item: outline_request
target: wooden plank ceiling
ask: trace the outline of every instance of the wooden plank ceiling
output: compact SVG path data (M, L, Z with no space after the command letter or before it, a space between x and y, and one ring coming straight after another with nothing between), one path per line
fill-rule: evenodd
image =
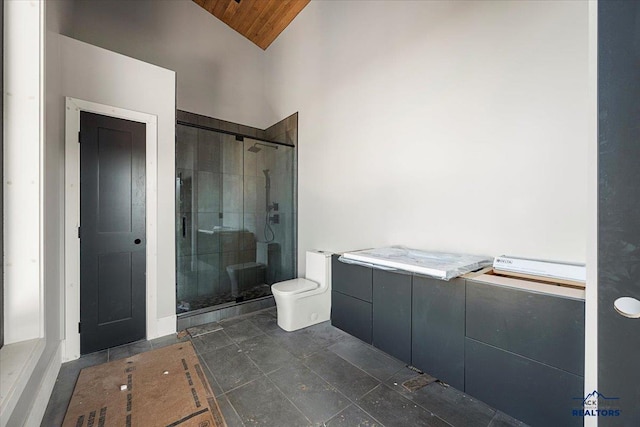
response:
M268 47L293 20L302 9L308 4L310 0L193 0L193 1L264 50Z

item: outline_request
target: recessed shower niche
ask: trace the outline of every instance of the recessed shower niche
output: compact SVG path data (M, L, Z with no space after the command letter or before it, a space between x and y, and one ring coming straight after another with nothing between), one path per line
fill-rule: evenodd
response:
M296 277L295 246L296 213L295 204L295 146L280 142L200 125L178 122L176 148L176 176L177 314L187 315L219 309L271 296L270 284ZM245 127L234 125L238 130Z

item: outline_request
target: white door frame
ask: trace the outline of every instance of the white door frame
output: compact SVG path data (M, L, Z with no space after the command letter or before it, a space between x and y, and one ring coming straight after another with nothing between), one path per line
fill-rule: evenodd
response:
M157 225L157 116L72 98L66 96L65 133L65 223L64 230L65 252L65 289L64 298L65 338L63 342L63 362L80 358L80 335L78 331L78 325L80 321L80 241L76 230L80 225L80 146L78 140L80 129L80 112L84 111L145 123L146 127L146 295L146 339L156 338L157 334Z

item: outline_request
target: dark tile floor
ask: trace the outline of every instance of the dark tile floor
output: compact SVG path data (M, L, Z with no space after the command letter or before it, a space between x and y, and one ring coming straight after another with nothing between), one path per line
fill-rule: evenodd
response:
M277 326L275 308L255 313L219 322L223 329L191 340L199 356L208 368L207 375L229 427L244 426L332 426L412 426L499 427L520 426L524 424L451 387L433 383L411 393L400 384L416 375L401 362L333 327L327 322L294 332L285 332ZM75 361L63 364L42 423L44 427L61 426L77 378L82 368L125 357L178 342L177 338L172 336L136 343L85 356Z

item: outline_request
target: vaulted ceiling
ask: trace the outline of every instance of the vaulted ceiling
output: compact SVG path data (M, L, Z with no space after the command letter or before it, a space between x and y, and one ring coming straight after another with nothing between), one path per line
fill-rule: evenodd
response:
M266 49L293 20L304 7L308 4L310 0L192 0L196 3L261 48Z

